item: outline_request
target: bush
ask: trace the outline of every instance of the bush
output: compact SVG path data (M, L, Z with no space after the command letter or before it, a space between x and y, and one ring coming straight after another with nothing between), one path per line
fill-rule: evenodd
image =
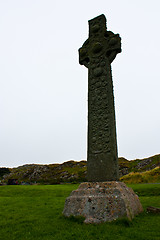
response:
M5 168L0 168L0 178L2 178L5 174L9 174L10 172L9 168L7 168L3 167Z

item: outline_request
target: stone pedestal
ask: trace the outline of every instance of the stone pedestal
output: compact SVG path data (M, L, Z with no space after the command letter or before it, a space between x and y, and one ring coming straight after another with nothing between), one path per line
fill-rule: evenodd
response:
M99 223L108 221L109 222L115 220L119 218L126 217L130 220L136 215L143 211L143 209L138 197L131 188L128 188L124 183L116 181L112 181L108 182L88 182L80 184L79 188L71 193L71 194L66 200L63 212L64 215L68 217L71 216L85 216L85 223Z

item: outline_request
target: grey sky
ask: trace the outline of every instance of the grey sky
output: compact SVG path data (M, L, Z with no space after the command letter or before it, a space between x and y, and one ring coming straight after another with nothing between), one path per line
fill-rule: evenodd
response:
M0 111L1 115L0 122L0 166L16 166L28 163L60 163L71 159L76 160L86 159L87 131L87 68L78 64L78 49L88 37L88 20L104 13L107 19L107 28L115 33L119 33L122 39L122 53L118 55L112 65L116 112L118 148L119 155L128 159L143 158L160 153L159 137L160 133L160 113L159 109L160 97L160 63L159 59L160 47L160 33L159 29L160 21L160 4L158 0L149 1L143 0L130 1L126 0L101 0L97 1L85 0L78 1L72 0L4 0L0 0Z

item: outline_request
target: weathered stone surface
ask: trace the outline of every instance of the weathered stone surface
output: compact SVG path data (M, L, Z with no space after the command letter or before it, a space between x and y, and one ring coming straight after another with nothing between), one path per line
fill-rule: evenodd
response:
M118 34L106 30L106 19L104 15L101 15L89 21L89 37L82 46L79 50L79 60L80 64L88 68L88 142L87 165L87 179L92 182L99 181L115 181L119 179L118 161L117 152L116 127L115 120L115 113L114 102L113 87L111 69L111 63L115 58L117 54L121 52L121 40Z
M108 182L88 182L80 184L79 188L71 193L71 194L66 200L64 209L63 214L68 217L73 215L74 216L81 216L85 217L85 223L98 223L116 220L119 218L126 217L130 220L139 213L143 211L143 209L138 197L131 188L128 188L124 183L115 181Z

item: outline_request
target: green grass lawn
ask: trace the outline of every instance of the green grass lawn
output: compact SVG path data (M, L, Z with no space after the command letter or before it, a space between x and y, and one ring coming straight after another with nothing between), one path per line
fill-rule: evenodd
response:
M74 219L76 218L66 218L62 215L65 199L69 195L72 190L76 189L78 185L70 185L49 185L27 186L0 186L0 240L23 240L27 239L42 240L48 240L52 239L59 240L65 239L70 240L76 240L80 239L89 240L133 240L160 240L160 215L146 213L146 207L151 206L160 207L160 184L138 184L130 185L139 196L144 209L143 213L134 218L132 223L125 219L118 220L114 222L97 225L85 225L82 218Z

